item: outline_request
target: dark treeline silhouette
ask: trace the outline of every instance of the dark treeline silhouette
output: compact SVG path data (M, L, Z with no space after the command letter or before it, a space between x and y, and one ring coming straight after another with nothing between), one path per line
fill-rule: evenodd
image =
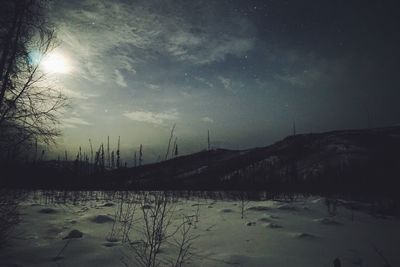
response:
M333 194L337 193L361 197L371 195L382 197L398 198L397 186L400 169L400 127L376 129L339 131L316 134L296 134L267 147L238 151L219 149L211 149L185 156L171 157L164 161L152 164L142 165L143 146L139 147L139 163L131 168L107 163L107 152L101 144L92 162L87 154L79 150L75 161L37 161L29 163L15 163L2 166L3 173L1 183L2 187L25 188L112 190L244 190L252 191L263 190L273 192L293 192ZM178 149L170 149L169 153L175 155ZM116 155L111 152L110 163Z

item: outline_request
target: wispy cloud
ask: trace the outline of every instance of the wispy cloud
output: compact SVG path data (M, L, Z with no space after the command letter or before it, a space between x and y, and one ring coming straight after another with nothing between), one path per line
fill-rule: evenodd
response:
M68 97L69 98L73 98L77 99L86 100L90 98L98 97L98 95L94 94L89 94L82 91L74 90L70 89L66 87L65 87L61 89L60 89L64 95Z
M179 113L175 110L170 110L172 111L161 112L139 111L126 112L122 114L131 120L140 122L144 122L159 125L163 125L167 121L174 121L178 119L179 119Z
M219 74L218 78L222 84L225 89L231 91L232 91L232 83L231 79L224 77L220 75Z
M199 82L204 84L211 88L215 87L213 86L215 85L206 79L202 77L198 76L192 76L193 78L194 79Z
M208 117L205 117L201 118L201 121L208 123L214 123L214 120L212 118Z
M127 87L127 84L124 77L118 69L116 69L115 72L116 78L115 80L118 85L122 87Z
M242 18L239 19L236 15L227 13L222 23L219 16L214 11L217 7L217 3L188 3L184 12L178 2L168 1L162 3L160 7L147 1L113 1L99 0L65 1L59 0L56 4L60 7L55 15L54 20L58 27L58 36L64 48L76 56L78 74L87 79L94 79L99 82L105 82L117 75L117 83L119 76L113 71L116 69L136 74L137 65L160 56L165 56L177 61L197 65L209 64L224 60L228 55L241 56L246 53L254 47L254 39L252 33L252 25ZM199 12L206 18L199 21L193 20L186 10L192 10L191 5L201 8Z
M341 80L345 75L346 68L345 67L345 63L338 59L326 60L317 58L312 54L303 54L297 53L294 57L293 53L283 54L282 58L286 58L286 61L292 66L300 66L297 68L288 68L274 75L276 80L297 88L310 88L320 84L334 84L336 80Z
M160 86L155 84L149 83L144 83L144 86L149 89L154 91L158 91L160 90Z
M171 55L175 56L178 60L190 62L194 64L208 64L224 60L228 55L241 56L253 48L254 44L254 40L250 38L227 35L219 36L215 36L212 34L203 34L203 36L199 36L183 31L179 31L170 36L167 40L166 49Z
M92 124L86 121L81 118L77 117L69 117L71 118L66 118L62 120L62 124L64 128L76 128L78 126L88 126L92 125Z

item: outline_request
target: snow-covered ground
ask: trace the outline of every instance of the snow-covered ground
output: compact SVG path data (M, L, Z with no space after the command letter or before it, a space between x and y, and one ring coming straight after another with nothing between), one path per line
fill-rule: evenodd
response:
M192 216L198 215L198 220L193 220L191 235L198 237L192 242L191 257L183 266L247 266L292 267L333 266L334 259L339 258L343 266L385 266L384 258L393 266L400 266L399 246L400 242L400 219L392 217L378 218L361 211L352 212L340 205L335 216L329 215L323 198L311 197L288 203L276 201L253 201L246 203L245 218L241 218L241 201L202 199L180 200L174 204L174 213L171 228L180 224L183 215ZM110 243L109 237L118 203L103 200L91 201L77 205L40 204L32 200L27 200L21 204L22 221L16 229L16 235L0 252L0 266L71 266L75 267L84 266L108 267L113 266L137 266L132 249L127 244L120 241ZM141 224L140 220L141 212L139 208L135 212L134 226L131 231L132 240L139 238L136 231ZM166 242L161 248L159 257L173 258L175 251L169 248L170 243ZM64 239L71 231L76 229L83 233L81 238L78 232L76 238ZM382 253L383 257L378 254L374 248Z

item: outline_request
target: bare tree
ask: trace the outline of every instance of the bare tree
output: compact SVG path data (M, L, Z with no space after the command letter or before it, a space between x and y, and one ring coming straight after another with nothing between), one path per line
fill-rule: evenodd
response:
M119 135L118 140L116 155L116 167L117 169L120 168L120 137Z
M142 240L139 242L131 242L136 261L140 266L149 267L159 266L161 262L157 257L160 251L161 244L164 244L167 239L175 234L177 230L171 234L168 234L167 229L172 224L173 206L169 205L169 200L165 193L156 194L144 197L140 207L142 211L143 221L143 228L141 231Z
M66 104L66 99L60 91L51 86L45 75L39 67L44 56L55 47L55 33L48 20L45 11L48 4L48 0L17 0L13 1L3 1L0 13L0 145L3 149L16 151L23 144L38 139L42 142L51 143L60 133L57 128L59 113Z
M89 137L90 151L91 155L90 159L90 163L93 164L94 160L93 147L92 143L90 138Z
M139 151L139 166L141 166L143 162L143 148L142 144L140 144Z
M207 149L209 152L211 148L210 143L210 132L208 129L207 136Z
M179 227L178 237L173 237L174 241L174 245L178 250L178 251L175 262L174 262L170 265L174 267L179 267L183 265L185 263L191 258L192 254L191 250L192 250L193 241L198 238L198 235L193 235L191 232L193 224L192 220L194 219L186 216L183 220L182 224Z
M130 232L133 226L134 221L134 217L136 209L136 201L133 196L128 195L126 198L121 192L119 205L115 208L115 214L114 218L115 218L112 228L107 238L108 241L113 242L120 240L124 243L129 242L129 238Z
M178 267L188 261L191 255L192 243L198 237L191 234L193 222L193 218L184 215L183 222L175 227L172 224L174 213L174 199L168 197L165 192L156 192L153 194L145 195L140 206L142 212L143 226L139 231L140 240L129 241L136 260L137 265L145 267L168 266ZM163 259L160 257L161 247L170 243L177 252L173 259Z
M176 126L176 124L174 124L171 130L169 139L167 149L165 156L165 159L163 160L167 160L170 152L171 141L172 141L174 135L174 131Z
M246 206L247 206L249 202L247 194L245 191L239 191L240 208L241 212L241 219L244 219L245 217Z

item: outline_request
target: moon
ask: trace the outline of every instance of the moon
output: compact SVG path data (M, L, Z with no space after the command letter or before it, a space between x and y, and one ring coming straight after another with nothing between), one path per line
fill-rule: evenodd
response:
M47 73L62 74L68 74L71 70L70 66L67 59L62 53L58 52L51 52L45 56L42 62L42 66L43 70Z

